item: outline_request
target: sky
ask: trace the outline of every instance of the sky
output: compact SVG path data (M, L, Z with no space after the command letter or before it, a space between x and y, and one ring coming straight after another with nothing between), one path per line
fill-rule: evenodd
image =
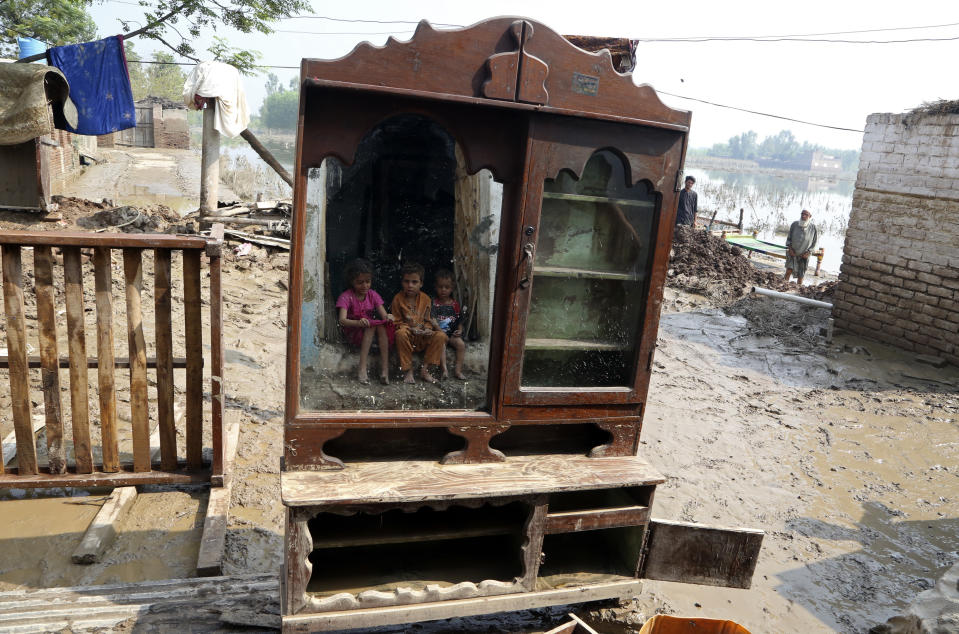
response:
M333 4L312 0L315 15L348 21L300 17L276 22L274 35L242 34L223 27L215 32L233 45L260 51L260 64L290 68L272 68L284 84L297 75L302 57L333 59L346 55L362 40L381 46L391 34L402 41L411 38L414 23L367 23L359 20L415 22L425 18L433 25L469 25L493 16L514 15L532 18L563 34L643 38L660 38L789 36L883 29L896 29L852 34L820 35L810 39L907 40L937 38L945 40L878 44L778 41L640 42L633 82L650 84L669 106L693 111L690 147L706 147L748 130L755 130L761 138L790 128L799 140L839 149L861 149L862 132L836 130L742 112L673 96L687 97L829 126L862 131L868 114L906 111L928 100L959 99L955 76L949 69L959 47L959 5L939 1L913 0L907 3L882 0L811 0L801 3L777 3L766 1L585 3L528 0L469 2L360 0ZM104 0L90 9L101 37L122 32L120 19L142 20L142 11L135 0ZM249 108L255 113L265 95L266 74L244 79ZM136 50L145 58L163 45L136 37ZM195 47L207 60L213 32L205 32Z

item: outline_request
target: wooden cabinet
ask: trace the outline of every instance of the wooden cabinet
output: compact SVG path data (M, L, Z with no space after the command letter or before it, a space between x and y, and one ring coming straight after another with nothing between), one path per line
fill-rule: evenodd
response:
M584 52L540 23L499 17L462 30L436 31L423 22L410 42L389 41L383 48L362 45L341 60L303 60L294 203L282 495L287 512L283 599L284 630L301 631L363 627L634 595L643 577L747 586L762 534L749 531L702 532L699 528L658 522L650 517L655 487L665 480L637 453L691 113L663 106L652 89L613 69L609 51ZM336 303L353 288L343 274L356 269L355 258L365 259L372 289L386 302L415 300L400 283L417 261L422 290L433 297L437 278L454 277L467 380L440 379L436 357L414 355L433 375L398 371L393 351L383 367L379 350L369 355L370 378L384 373L392 384L365 383L356 332L340 332Z

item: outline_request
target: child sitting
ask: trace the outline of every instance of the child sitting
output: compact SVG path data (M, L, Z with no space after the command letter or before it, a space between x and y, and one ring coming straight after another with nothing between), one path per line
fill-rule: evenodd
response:
M347 266L345 277L350 287L337 298L338 321L346 338L351 344L360 348L358 379L361 384L368 384L367 367L368 356L374 335L377 337L380 359L380 380L385 385L389 384L388 373L388 353L392 330L392 316L386 312L382 298L377 292L371 289L373 268L371 264L363 259L356 259Z
M439 365L445 349L447 337L430 318L430 298L421 291L425 271L421 265L409 261L401 269L401 277L402 290L392 299L391 310L396 328L395 339L401 370L405 373L404 382L413 384L412 352L424 351L424 358L420 373L422 380L432 383L437 382L430 373L429 366Z
M461 309L459 303L451 296L455 285L452 271L441 269L435 273L436 296L433 301L431 316L448 338L448 344L454 348L455 356L454 376L458 379L465 380L463 372L463 361L465 354L465 343L463 337L463 328L461 320ZM441 361L442 376L446 379L449 375L445 349Z

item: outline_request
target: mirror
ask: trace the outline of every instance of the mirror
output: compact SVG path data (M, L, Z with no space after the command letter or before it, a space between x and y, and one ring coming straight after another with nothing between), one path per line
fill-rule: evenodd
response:
M400 115L378 124L361 141L351 166L328 157L319 168L308 169L300 354L300 408L306 411L353 410L474 410L487 408L486 391L490 352L489 345L503 187L485 170L468 175L463 156L450 134L432 119L417 115Z

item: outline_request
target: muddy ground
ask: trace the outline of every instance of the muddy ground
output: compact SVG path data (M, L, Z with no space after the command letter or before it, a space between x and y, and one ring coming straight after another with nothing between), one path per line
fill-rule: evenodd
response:
M763 529L766 536L751 591L647 581L643 597L624 610L602 605L589 614L595 628L607 632L634 632L654 613L733 619L754 632L861 632L897 613L959 558L959 370L919 365L912 356L872 342L840 335L828 344L820 334L829 311L741 293L752 281L734 272L717 276L715 268L679 253L672 263L640 452L669 479L656 493L655 517ZM227 423L240 422L241 431L225 559L225 574L279 571L282 550L283 508L279 501L279 458L281 454L288 256L255 248L250 257L227 256L224 273ZM0 590L193 576L207 496L201 488L142 490L133 512L121 522L119 538L102 563L86 567L69 564L69 556L105 497L104 492L9 491L0 502ZM564 610L551 608L505 618L467 619L390 630L425 632L536 632L561 622ZM0 436L11 432L9 397L0 399ZM737 262L725 260L718 266L748 272ZM717 258L715 247L706 246L707 258ZM730 251L724 257L744 259Z

